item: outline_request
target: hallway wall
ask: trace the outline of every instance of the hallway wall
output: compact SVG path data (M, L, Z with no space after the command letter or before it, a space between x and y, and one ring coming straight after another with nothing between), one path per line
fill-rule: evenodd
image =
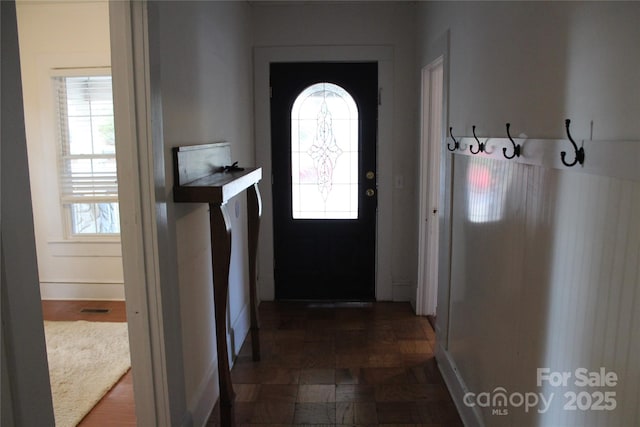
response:
M150 10L150 62L155 65L152 93L161 98L161 127L155 139L164 146L163 163L155 164L164 180L157 183L157 197L166 209L166 218L157 219L166 227L168 252L163 262L170 263L177 273L175 295L166 295L167 303L179 304L186 407L194 425L203 425L218 396L217 370L208 205L204 204L173 203L173 173L171 147L225 141L230 142L232 158L243 166L254 165L252 96L251 37L249 7L245 2L154 2ZM230 357L237 353L247 333L249 322L246 205L244 193L228 202L233 235L229 284L230 290L229 301Z
M46 354L43 322L40 300L39 284L31 199L24 118L17 22L15 1L0 2L0 105L0 179L1 183L0 236L0 388L0 422L1 426L26 425L53 425L54 421Z
M440 285L448 306L437 309L448 314L448 322L437 316L449 339L440 341L439 360L445 370L469 425L507 426L596 425L620 426L633 425L640 419L638 395L639 368L634 361L640 344L640 335L634 326L640 316L640 306L636 297L638 286L640 185L637 173L617 175L640 159L638 142L619 145L613 140L640 140L640 86L638 82L640 63L636 42L640 37L640 5L636 3L569 2L491 3L459 2L431 2L420 4L418 62L423 67L433 54L435 42L449 29L449 122L456 136L470 136L473 124L479 137L506 137L505 122L511 122L511 135L525 134L531 139L565 139L564 118L571 118L571 133L576 140L604 140L587 144L585 166L568 170L559 164L560 145L550 141L524 143L524 156L531 164L508 162L499 158L482 159L459 153L451 156L453 167L447 174L447 191L452 200L451 235L451 281ZM471 410L462 403L464 392L494 392L500 386L508 391L555 393L555 404L545 413L509 407L507 417L493 414L490 407ZM615 391L617 407L612 411L563 411L566 391ZM575 370L582 367L595 372L602 367L617 374L620 382L613 388L575 387ZM573 375L566 387L536 386L537 367L569 372ZM607 143L613 152L623 145L629 151L606 158L595 148ZM554 155L534 162L546 150ZM591 166L602 163L602 171L594 173Z

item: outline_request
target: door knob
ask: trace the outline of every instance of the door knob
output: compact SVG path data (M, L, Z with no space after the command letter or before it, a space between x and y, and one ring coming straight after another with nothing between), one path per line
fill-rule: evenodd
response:
M366 196L370 197L374 196L375 192L373 189L367 189L365 193L366 195Z

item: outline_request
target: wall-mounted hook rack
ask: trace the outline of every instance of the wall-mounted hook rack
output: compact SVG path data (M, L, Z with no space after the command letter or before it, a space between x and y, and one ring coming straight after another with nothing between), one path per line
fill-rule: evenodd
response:
M585 156L584 148L582 147L578 148L577 144L573 139L570 133L569 126L570 128L570 119L566 119L565 122L566 132L569 139L573 146L575 153L575 158L573 162L569 163L565 160L566 152L564 151L561 152L561 160L564 165L568 167L573 167L578 162L581 166L584 162Z
M507 135L509 139L513 145L513 150L514 150L513 154L509 156L505 153L507 153L507 148L503 146L503 154L506 159L512 159L515 157L520 157L521 147L521 145L515 143L513 139L510 134L510 123L506 123L506 127Z
M475 151L473 151L473 145L470 146L469 149L472 154L477 154L481 152L485 152L485 143L480 142L476 135L475 130L476 126L474 124L472 127L473 135L478 144L478 149Z
M449 130L449 134L452 139L453 139L454 143L453 149L448 142L447 146L448 150L453 152L454 151L458 149L459 149L459 143L452 134L452 127L450 127Z

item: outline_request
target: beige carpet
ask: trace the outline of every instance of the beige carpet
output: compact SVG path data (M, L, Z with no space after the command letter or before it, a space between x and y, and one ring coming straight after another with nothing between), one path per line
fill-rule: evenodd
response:
M74 321L76 322L45 321L45 332L56 427L75 427L95 405L130 368L130 360L127 323Z

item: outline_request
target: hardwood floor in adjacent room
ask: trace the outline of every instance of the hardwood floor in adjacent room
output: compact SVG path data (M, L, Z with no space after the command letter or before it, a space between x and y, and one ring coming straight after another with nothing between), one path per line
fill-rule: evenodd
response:
M84 418L78 426L82 427L135 427L136 423L134 397L131 371L129 370L119 381ZM125 301L55 301L49 300L42 302L44 320L59 321L74 321L78 320L112 322L126 322ZM101 312L103 308L109 312Z
M438 369L433 354L435 335L426 318L415 316L408 303L341 303L331 304L264 302L260 305L262 362L252 362L250 338L246 340L231 372L236 395L235 412L237 425L381 425L442 426L451 427L463 425ZM219 411L216 405L207 426L219 426Z

